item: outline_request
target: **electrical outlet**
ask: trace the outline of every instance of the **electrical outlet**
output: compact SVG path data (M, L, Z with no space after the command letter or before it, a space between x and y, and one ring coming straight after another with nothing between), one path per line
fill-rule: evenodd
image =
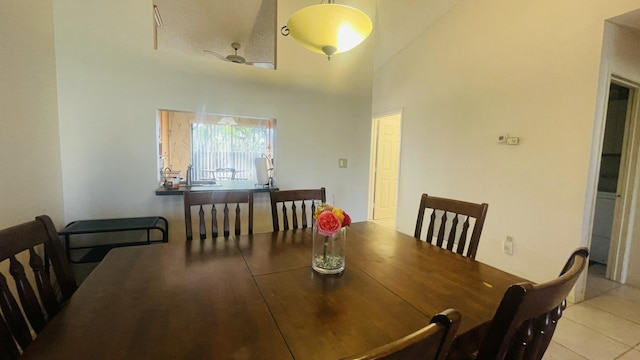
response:
M503 250L505 254L509 255L513 255L513 239L511 236L507 236L503 244Z
M503 134L499 134L497 138L497 143L501 143L503 144L507 143L507 140L509 136L510 135L505 133Z

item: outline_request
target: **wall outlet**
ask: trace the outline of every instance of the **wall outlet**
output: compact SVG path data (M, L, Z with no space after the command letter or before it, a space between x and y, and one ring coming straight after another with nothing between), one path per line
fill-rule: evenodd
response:
M507 138L508 140L509 135L505 133L506 134L499 134L497 138L497 143L501 143L503 144L507 143Z
M511 236L507 236L503 244L503 250L505 254L509 255L513 255L513 239Z

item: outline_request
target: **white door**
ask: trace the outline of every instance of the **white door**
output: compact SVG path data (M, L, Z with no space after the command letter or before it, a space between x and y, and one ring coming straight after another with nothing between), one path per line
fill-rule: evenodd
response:
M374 204L373 219L384 219L395 218L396 210L396 202L399 152L400 138L400 124L401 116L399 113L376 119L377 129L374 193Z

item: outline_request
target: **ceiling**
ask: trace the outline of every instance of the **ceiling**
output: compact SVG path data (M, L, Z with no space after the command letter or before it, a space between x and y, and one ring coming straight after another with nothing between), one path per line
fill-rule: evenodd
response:
M275 64L275 33L277 17L277 0L154 0L154 4L158 9L163 24L157 28L157 46L158 50L178 51L200 56L215 57L204 50L215 52L223 57L234 54L234 50L231 44L235 42L241 45L237 54L245 58L247 62L255 62Z
M154 4L158 7L163 23L157 30L158 49L184 52L200 56L212 56L203 51L209 50L224 56L234 53L230 43L237 42L241 44L238 54L246 58L247 62L276 62L276 45L283 37L279 32L293 12L306 6L317 4L322 1L315 0L260 0L154 0ZM374 68L380 67L394 55L408 45L414 38L433 24L462 0L338 0L337 3L355 7L367 13L374 22Z
M635 29L640 31L640 9L633 11L613 18L609 20L615 24Z
M224 57L234 53L230 43L237 42L241 44L238 54L244 57L249 62L266 62L276 65L276 45L283 37L279 32L293 12L304 7L320 3L327 0L167 0L153 0L158 7L164 24L157 29L158 48L162 50L178 51L200 56L214 57L203 50L210 50ZM416 38L420 34L437 22L463 0L337 0L337 3L355 7L367 13L374 22L373 38L374 44L374 69L378 69ZM612 18L611 22L624 26L640 29L640 10Z

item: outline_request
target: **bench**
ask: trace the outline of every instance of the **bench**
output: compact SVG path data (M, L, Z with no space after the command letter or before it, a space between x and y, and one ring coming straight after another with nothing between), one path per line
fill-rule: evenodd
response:
M151 217L122 218L114 219L84 220L71 222L61 231L57 234L64 236L65 240L66 252L67 259L72 263L81 263L98 262L102 260L109 250L116 247L143 245L159 242L168 242L168 221L163 217ZM122 242L113 242L104 244L82 245L71 246L71 235L105 233L131 231L139 231L144 229L147 234L146 241ZM162 235L162 239L151 239L150 234L152 230L156 230L160 231ZM78 258L73 258L71 252L75 250L85 250L83 255Z

